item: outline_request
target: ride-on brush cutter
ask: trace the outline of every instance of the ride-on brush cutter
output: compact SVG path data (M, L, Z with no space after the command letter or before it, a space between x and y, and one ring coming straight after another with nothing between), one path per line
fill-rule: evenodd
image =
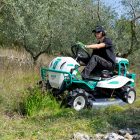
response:
M77 44L71 47L71 49L73 54L73 58L71 57L57 57L53 59L50 63L48 68L46 67L42 67L41 70L41 75L42 81L40 82L43 86L52 90L52 94L53 94L57 97L61 95L65 94L65 98L62 102L67 106L71 107L78 111L84 108L92 106L94 107L94 104L97 104L100 99L104 99L104 103L109 101L110 100L115 99L126 103L131 104L135 101L136 97L136 92L134 88L135 86L135 81L136 74L134 73L129 73L128 69L129 61L126 59L117 57L116 60L116 64L114 70L110 71L106 70L102 70L99 75L90 75L92 76L87 79L82 80L81 75L81 74L79 70L81 66L81 61L83 66L83 64L82 60L90 57L89 53L78 44Z

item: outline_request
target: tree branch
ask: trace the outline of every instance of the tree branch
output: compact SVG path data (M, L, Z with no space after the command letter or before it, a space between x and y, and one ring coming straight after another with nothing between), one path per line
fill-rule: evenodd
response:
M138 17L134 17L130 22L131 26L131 44L130 48L127 53L123 54L122 57L126 57L125 58L129 56L131 54L132 54L133 51L135 51L134 44L135 46L135 42L138 43L138 40L136 36L135 25L136 20L140 19L140 16L136 16Z
M2 0L0 3L0 13L2 10L5 5L5 4Z
M132 4L130 2L129 4L132 10L134 17L135 19L136 15L135 10Z
M137 16L130 21L134 22L139 19L140 19L140 15L138 16Z
M96 1L98 2L97 7L97 15L99 22L101 22L100 11L100 0Z

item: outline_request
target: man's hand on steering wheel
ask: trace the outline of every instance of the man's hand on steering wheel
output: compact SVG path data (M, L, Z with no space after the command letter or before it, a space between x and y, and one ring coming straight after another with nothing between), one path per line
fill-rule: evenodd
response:
M88 51L86 49L86 45L81 42L78 41L76 44L80 46L81 48L82 49L86 51Z
M74 58L76 58L76 60L81 61L82 61L84 64L86 59L87 61L90 57L90 54L89 53L85 47L85 45L83 43L79 42L76 43L76 44L71 47L71 48Z

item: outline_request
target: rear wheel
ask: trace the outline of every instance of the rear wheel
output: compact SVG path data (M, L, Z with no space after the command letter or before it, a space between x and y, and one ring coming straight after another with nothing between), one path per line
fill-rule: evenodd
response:
M125 102L127 102L129 104L133 104L136 99L136 91L134 89L128 88L126 92L125 93L124 98Z

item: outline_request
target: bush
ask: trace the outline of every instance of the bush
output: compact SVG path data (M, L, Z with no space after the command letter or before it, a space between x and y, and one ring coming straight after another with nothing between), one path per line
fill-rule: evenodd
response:
M116 104L115 106L111 106L105 109L105 113L108 115L109 114L117 114L125 111L125 108L122 106L117 105L119 106L117 106Z
M107 121L107 118L102 116L98 117L100 116L96 117L94 117L94 120L93 118L90 124L90 128L91 127L94 129L95 133L105 133L110 129L110 125Z
M45 93L42 93L40 89L36 87L35 88L25 91L26 96L25 97L23 101L20 105L20 110L23 115L32 116L38 114L41 110L45 110L45 109L50 111L53 110L53 111L58 109L59 107L59 105L53 97L47 93L43 94Z

